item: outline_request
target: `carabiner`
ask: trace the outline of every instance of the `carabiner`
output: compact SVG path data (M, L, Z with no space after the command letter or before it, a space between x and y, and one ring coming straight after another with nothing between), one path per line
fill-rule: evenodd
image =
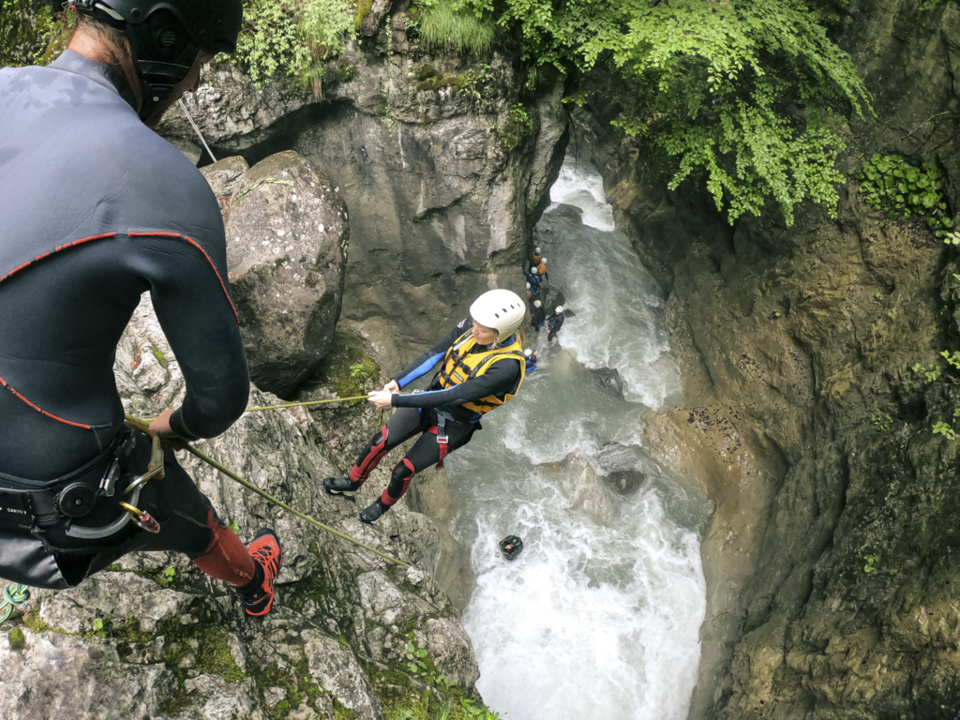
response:
M148 512L140 510L134 506L121 501L120 506L130 514L131 520L141 528L150 533L157 534L160 532L160 525Z
M150 479L162 479L164 476L163 453L160 437L152 431L129 421L125 421L125 424L145 434L150 437L152 443L150 460L146 471L131 482L126 489L124 494L129 494L143 487Z

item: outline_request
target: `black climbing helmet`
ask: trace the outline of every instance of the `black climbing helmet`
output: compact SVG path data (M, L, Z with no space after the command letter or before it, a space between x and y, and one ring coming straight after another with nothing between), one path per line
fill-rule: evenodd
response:
M523 548L523 543L520 537L513 535L508 535L499 542L500 549L505 559L513 561L520 554Z
M176 84L185 78L200 49L212 54L234 52L242 20L242 0L75 0L72 4L77 11L94 17L121 31L130 42L136 66L147 91L144 102L156 102L168 96Z

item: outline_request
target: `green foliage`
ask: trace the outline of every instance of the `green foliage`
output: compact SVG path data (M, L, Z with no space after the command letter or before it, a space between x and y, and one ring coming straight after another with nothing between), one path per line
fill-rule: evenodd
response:
M322 60L334 57L342 51L344 37L354 38L356 12L350 0L244 0L244 21L233 62L259 86L278 72L313 86L317 95L323 76Z
M950 231L943 234L944 243L946 244L955 246L960 245L960 232L954 231ZM960 276L954 275L959 280L960 280Z
M940 353L941 356L944 357L948 364L954 368L960 371L960 352L955 351L951 353L951 352L945 350Z
M947 203L942 191L943 185L936 166L932 163L923 163L920 167L909 164L901 155L885 155L874 154L863 166L857 177L860 182L859 190L868 204L875 209L886 212L891 220L905 220L913 216L925 217L929 227L937 232L937 236L946 237L945 242L956 244L958 234L949 232L954 226L953 220L947 216Z
M165 569L162 575L157 580L158 584L164 587L171 587L176 575L176 568L170 567Z
M510 151L518 145L522 138L531 135L535 132L536 124L534 119L522 104L518 103L512 106L507 121L497 127L497 135L502 148L506 151Z
M889 415L881 413L881 414L871 416L871 422L877 431L884 431L888 429L892 423L892 419Z
M493 18L501 27L514 29L521 37L523 58L530 64L591 73L585 77L574 100L580 104L596 94L614 101L622 111L614 122L630 134L645 136L672 167L671 189L689 177L703 181L720 209L726 211L731 222L746 212L759 214L769 196L777 202L788 225L793 223L793 208L807 197L825 206L834 216L837 202L836 184L843 179L834 164L844 144L829 123L836 111L862 113L870 109L869 96L849 57L829 40L821 23L825 15L801 0L731 0L725 3L694 0L599 2L595 0L466 0L480 16Z
M917 363L911 368L915 373L922 374L925 378L927 383L932 383L939 379L942 370L940 365L935 362L925 367L921 363Z
M876 568L875 564L877 560L877 557L873 555L870 555L863 558L866 562L863 568L863 571L868 574L874 572Z
M455 0L421 0L422 8L416 22L420 42L426 47L432 49L443 49L482 56L489 54L495 38L496 28L492 21L478 16L462 3Z
M53 13L51 3L44 0L0 0L0 66L22 66L36 64L44 64L52 59L52 55L59 54L50 46L65 29L64 20Z
M8 636L9 643L12 650L18 651L23 649L25 645L25 636L20 628L14 627L9 631Z
M943 421L935 423L932 427L933 434L941 434L949 440L954 440L957 438L957 434L949 424Z

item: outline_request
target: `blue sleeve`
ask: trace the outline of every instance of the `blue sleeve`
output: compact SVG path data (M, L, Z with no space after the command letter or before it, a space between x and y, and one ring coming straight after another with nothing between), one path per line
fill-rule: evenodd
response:
M472 321L469 316L464 319L438 344L424 353L393 378L401 388L405 386L428 373L444 356L446 352L462 334L471 327Z

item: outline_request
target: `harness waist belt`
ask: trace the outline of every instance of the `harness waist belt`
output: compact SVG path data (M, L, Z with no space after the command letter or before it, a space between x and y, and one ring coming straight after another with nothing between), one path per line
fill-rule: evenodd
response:
M115 475L117 467L113 460L119 460L121 464L128 457L136 442L136 434L129 428L124 428L105 450L76 470L50 481L38 481L0 473L0 525L12 525L29 529L35 525L41 527L53 525L68 517L82 517L94 508L99 497L108 494L102 490L108 475ZM113 493L112 483L105 483L109 486L109 494Z

